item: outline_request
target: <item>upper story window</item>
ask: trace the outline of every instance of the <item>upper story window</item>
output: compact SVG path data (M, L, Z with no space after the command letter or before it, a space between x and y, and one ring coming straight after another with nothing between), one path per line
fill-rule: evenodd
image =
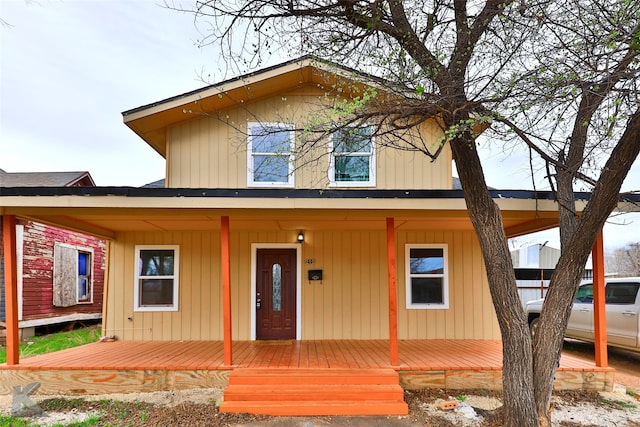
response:
M293 157L294 143L294 132L291 125L276 123L248 123L248 172L247 181L249 187L281 187L290 188L294 187L294 161Z
M162 245L158 246L135 246L136 266L134 289L134 311L178 311L179 247L174 245Z
M341 129L332 135L330 150L330 159L329 174L330 186L339 187L351 187L376 186L375 171L375 156L374 139L373 135L374 129L372 126L358 128L354 127Z
M447 245L443 244L407 244L405 248L406 266L406 305L408 309L445 309L449 308Z

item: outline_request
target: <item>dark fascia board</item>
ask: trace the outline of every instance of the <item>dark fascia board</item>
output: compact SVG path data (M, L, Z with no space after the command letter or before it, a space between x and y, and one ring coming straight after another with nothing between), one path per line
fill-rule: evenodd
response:
M196 188L151 188L129 187L5 187L0 190L0 196L103 196L148 197L240 198L329 199L457 199L465 198L462 190L355 190L325 189L236 189ZM555 195L550 191L514 190L490 190L491 196L495 199L510 199L553 200ZM620 200L640 203L640 193L630 193L620 195ZM576 192L575 196L577 200L589 200L591 193L585 192Z

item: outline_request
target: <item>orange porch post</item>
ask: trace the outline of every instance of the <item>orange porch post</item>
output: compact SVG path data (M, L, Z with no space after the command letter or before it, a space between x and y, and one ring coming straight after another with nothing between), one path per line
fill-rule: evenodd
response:
M397 269L396 260L396 255L395 232L394 218L386 218L387 232L387 250L388 272L389 313L390 352L390 364L393 366L399 366L398 333L397 319L398 313L397 306L397 292L396 273Z
M231 294L230 271L230 229L228 216L221 216L221 259L222 281L223 307L223 359L224 365L232 366L232 335L231 312Z
M601 230L595 241L592 251L593 279L594 301L594 332L595 354L596 367L608 367L607 339L606 330L605 290L604 271L604 261L603 234Z
M2 223L4 262L5 310L6 314L6 361L7 365L15 365L19 364L19 344L18 321L17 279L16 231L16 217L13 215L2 215Z

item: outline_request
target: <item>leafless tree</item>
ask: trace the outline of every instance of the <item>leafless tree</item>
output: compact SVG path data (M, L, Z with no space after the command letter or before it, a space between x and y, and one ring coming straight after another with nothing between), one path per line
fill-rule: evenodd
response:
M602 2L595 0L388 0L200 0L191 7L173 3L168 7L193 11L199 23L208 25L202 44L218 44L230 71L256 67L271 55L299 56L306 53L335 61L376 76L388 96L371 93L352 102L350 108L341 109L343 123L377 123L379 132L388 129L403 137L386 139L392 148L420 151L435 159L445 144L450 144L471 218L483 253L491 293L503 339L504 424L512 426L550 425L550 396L572 302L595 238L618 202L621 185L640 149L639 70L640 28L640 2L625 0ZM525 146L530 151L532 170L541 167L558 199L562 256L553 275L535 339L530 338L527 319L519 301L511 259L500 212L487 189L476 140L478 127L489 127L485 136ZM409 136L411 129L429 119L441 124L444 137L436 147L428 146ZM592 191L578 222L574 191L575 186Z
M609 258L608 267L608 273L612 273L619 277L636 277L640 276L640 243L632 243L620 248L615 249Z

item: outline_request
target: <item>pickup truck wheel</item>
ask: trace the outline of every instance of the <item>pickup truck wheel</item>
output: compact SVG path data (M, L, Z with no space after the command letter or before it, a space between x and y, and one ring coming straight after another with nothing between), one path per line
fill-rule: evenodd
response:
M538 327L539 319L537 316L536 318L532 319L530 323L529 322L529 327L532 339L535 338L536 332Z

